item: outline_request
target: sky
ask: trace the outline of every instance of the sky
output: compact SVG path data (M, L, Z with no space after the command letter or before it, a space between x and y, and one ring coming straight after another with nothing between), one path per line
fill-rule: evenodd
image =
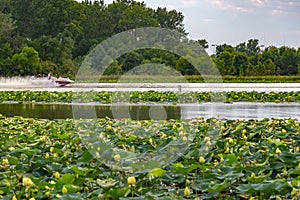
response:
M229 44L235 46L240 43L248 41L250 39L259 39L260 45L271 46L287 46L296 48L300 47L300 0L136 0L145 2L147 6L155 9L159 7L165 7L169 10L175 9L183 14L185 18L184 20L185 30L189 33L188 37L191 39L206 39L210 46L216 44ZM113 0L104 0L105 4L113 3Z

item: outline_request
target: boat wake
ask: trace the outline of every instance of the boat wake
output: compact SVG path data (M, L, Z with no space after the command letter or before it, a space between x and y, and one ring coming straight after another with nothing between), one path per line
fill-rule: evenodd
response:
M24 89L29 88L27 89L34 88L48 88L65 86L75 82L67 78L62 78L50 77L52 78L44 77L0 77L0 88L19 89Z

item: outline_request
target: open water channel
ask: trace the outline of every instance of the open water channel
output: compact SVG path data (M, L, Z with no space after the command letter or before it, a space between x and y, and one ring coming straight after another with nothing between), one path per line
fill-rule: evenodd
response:
M225 103L214 103L192 104L166 105L92 105L52 104L18 104L12 103L0 104L0 114L9 117L16 116L20 116L28 118L54 119L77 118L94 118L95 116L99 118L107 117L114 118L127 118L143 120L144 119L187 119L203 117L205 118L209 118L213 117L221 119L252 119L275 118L295 118L300 119L300 104L296 103L281 103L279 104L271 103L238 102L229 104ZM78 113L75 115L73 114L74 110Z

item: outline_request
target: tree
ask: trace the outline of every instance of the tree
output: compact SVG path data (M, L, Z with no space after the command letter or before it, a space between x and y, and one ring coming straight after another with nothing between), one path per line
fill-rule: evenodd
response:
M128 53L123 56L121 56L125 59L121 59L120 64L122 65L122 69L123 73L124 73L130 70L135 67L139 66L142 63L143 57L140 53L133 51Z
M167 10L168 9L159 7L154 12L154 17L158 22L160 27L164 28L173 29L178 31L183 34L186 34L186 32L184 28L184 24L183 23L184 17L181 12L177 12L176 10L167 11Z
M297 54L297 51L293 48L281 47L279 48L280 60L280 66L281 74L284 75L296 75L298 72L298 66L299 62Z
M5 14L1 12L0 13L0 38L6 37L11 33L14 28L15 30L15 21L13 21L13 20L9 14Z
M40 59L37 51L31 47L29 47L25 46L19 54L15 54L12 58L12 64L13 66L9 73L12 75L20 75L22 76L36 74L40 69Z
M234 57L233 66L234 66L236 71L235 75L242 76L248 75L247 74L247 70L249 63L249 61L246 53L244 52L238 52Z
M135 2L132 4L124 10L121 18L119 22L118 23L118 27L120 31L124 31L136 28L147 27L158 27L159 24L158 24L157 20L152 17L152 12L154 12L150 9L147 9L143 3L137 3Z
M122 72L122 66L119 65L118 61L114 60L116 61L113 61L103 73L103 75L120 75Z
M246 44L248 54L252 53L257 54L260 52L259 41L258 39L250 39L249 41L248 39L247 46Z
M234 51L234 49L231 45L225 44L221 45L217 45L216 48L216 57L220 56L224 51L229 51L227 52L233 53Z
M251 39L247 41L247 43L245 42L238 44L235 48L236 51L239 52L246 52L249 56L252 52L252 54L258 54L260 51L259 44L259 40L257 39Z
M3 43L1 44L0 42L0 59L4 59L12 57L13 53L9 43L5 42L7 43Z
M195 73L195 69L193 65L188 62L184 57L181 57L177 60L175 69L183 75L193 75Z
M208 43L206 39L201 39L196 41L200 44L198 45L200 45L205 49L207 49L209 47Z
M233 75L235 74L235 70L233 66L234 54L227 51L224 52L220 55L218 59L222 60L223 62L223 68L222 70L224 75Z
M261 70L260 75L275 75L275 71L276 67L272 60L270 59L266 60L263 64L263 70Z
M261 55L261 63L265 63L268 59L271 59L272 61L275 65L275 72L274 70L275 75L279 75L281 74L280 67L280 57L279 50L278 48L273 46L268 46L270 47L265 48Z
M33 26L32 26L34 22L33 21L35 18L34 9L33 11L32 6L33 0L21 0L23 1L17 0L10 0L9 3L12 19L15 20L16 24L16 33L21 36L26 36L28 37L33 30L34 32Z

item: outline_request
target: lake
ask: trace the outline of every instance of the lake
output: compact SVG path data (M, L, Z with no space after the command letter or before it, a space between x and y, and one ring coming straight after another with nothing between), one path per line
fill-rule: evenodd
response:
M0 114L9 117L16 116L20 116L28 118L53 119L80 118L101 118L105 117L114 118L128 118L141 120L148 119L189 119L202 117L205 118L209 118L213 117L221 119L247 119L280 118L295 118L300 119L300 104L296 103L282 103L278 104L274 103L238 102L234 103L213 103L192 104L180 104L176 105L164 104L144 104L126 105L86 104L52 104L30 103L25 104L9 103L0 104Z
M19 116L36 118L57 119L73 118L75 112L75 117L89 118L100 117L121 118L144 119L188 119L200 117L208 118L213 117L224 119L251 119L274 118L300 118L300 103L282 103L278 104L272 103L261 103L239 102L230 104L224 103L211 103L172 105L117 105L86 105L56 104L41 104L37 103L19 104L0 104L0 113L6 116ZM281 92L300 91L300 83L224 83L220 84L208 83L76 83L70 86L64 87L55 87L52 85L33 85L26 79L13 78L11 79L0 79L0 91L15 91L20 90L43 91L56 91L61 92L72 91L76 92L97 91L147 91L151 90L158 91L186 92L193 91L199 92L216 91L240 91L277 92Z

